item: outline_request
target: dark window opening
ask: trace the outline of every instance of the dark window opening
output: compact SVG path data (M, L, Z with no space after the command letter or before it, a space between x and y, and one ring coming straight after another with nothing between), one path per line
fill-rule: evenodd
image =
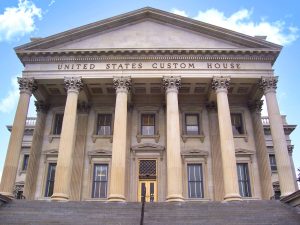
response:
M51 197L53 194L54 185L55 175L56 167L56 163L49 163L47 177L46 184L45 197Z
M249 177L248 164L246 163L238 163L237 166L238 181L240 194L243 197L251 197L251 192L250 181Z
M108 174L108 165L106 164L95 164L94 166L93 179L92 198L107 198L107 192Z
M112 135L112 114L98 114L97 126L97 130L96 131L97 135Z
M142 135L154 135L155 133L155 114L142 114L141 117L141 131Z
M202 198L204 197L203 182L203 178L202 165L200 164L188 164L187 168L188 170L188 197L191 198Z

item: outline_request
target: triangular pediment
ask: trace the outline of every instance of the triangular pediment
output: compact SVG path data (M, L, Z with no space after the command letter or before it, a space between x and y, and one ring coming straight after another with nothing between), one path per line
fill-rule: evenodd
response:
M29 51L41 51L86 50L109 49L113 51L115 49L129 49L133 50L142 49L231 49L259 49L280 50L281 46L256 38L198 21L159 10L147 7L142 9L117 16L90 24L41 39L35 39L30 43L21 46L16 48L17 53Z

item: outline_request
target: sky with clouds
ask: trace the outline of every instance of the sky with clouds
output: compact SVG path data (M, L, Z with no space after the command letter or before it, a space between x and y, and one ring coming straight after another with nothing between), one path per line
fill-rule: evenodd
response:
M187 1L177 0L135 0L123 1L119 0L103 1L87 0L83 1L59 0L0 0L0 73L1 77L0 88L0 178L6 153L10 133L5 126L13 123L14 115L19 95L17 81L17 77L21 76L23 67L13 50L17 46L29 42L31 37L44 37L76 27L140 8L149 6L233 30L252 36L256 35L267 36L267 40L284 46L282 51L274 66L275 74L279 76L279 83L277 93L281 113L287 115L288 123L300 125L300 107L298 87L300 81L299 70L300 42L299 38L300 32L300 4L295 0L279 0L275 1L267 0L263 1L259 0L248 1L244 0L237 1L233 0L191 0ZM296 168L300 168L300 128L295 130L291 136L294 146L294 159ZM28 116L34 116L35 112L32 100ZM267 113L265 107L263 113Z

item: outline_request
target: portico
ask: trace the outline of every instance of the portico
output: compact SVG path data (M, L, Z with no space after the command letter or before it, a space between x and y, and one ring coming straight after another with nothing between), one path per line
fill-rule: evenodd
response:
M49 199L58 201L79 200L91 200L121 202L128 201L139 201L142 182L149 188L149 199L157 201L190 201L195 200L240 201L244 199L270 199L273 194L268 154L259 112L259 100L265 95L267 104L282 197L295 191L293 166L289 158L282 120L276 97L277 78L273 73L272 66L282 47L254 37L249 37L229 31L224 34L222 29L211 30L211 25L187 19L153 9L146 8L111 20L112 29L105 30L101 21L95 25L88 25L78 33L71 29L66 35L41 39L17 48L16 52L25 66L20 83L20 97L1 182L0 193L12 197L16 177L29 102L32 92L44 110L38 114L38 125L33 137L25 183L26 197L32 199ZM161 42L151 38L155 34Z

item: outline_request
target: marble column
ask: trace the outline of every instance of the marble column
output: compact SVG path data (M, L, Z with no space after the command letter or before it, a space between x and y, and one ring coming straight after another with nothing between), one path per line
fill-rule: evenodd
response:
M55 178L54 187L54 192L50 199L57 201L65 201L69 200L70 190L70 185L72 170L72 166L74 146L75 141L76 129L77 104L79 92L83 87L81 77L73 77L69 78L65 78L64 82L67 92L67 96L63 119L62 130L60 138L58 158L57 162Z
M271 131L271 134L273 142L278 174L279 178L280 188L282 197L286 196L296 191L294 184L295 177L293 175L292 168L289 157L287 147L286 138L284 132L282 117L281 117L277 100L276 96L276 92L278 77L272 76L268 77L262 77L259 83L260 87L263 91L266 99L268 113Z
M256 148L256 152L259 171L261 188L262 192L262 199L267 200L269 200L274 194L271 177L271 170L270 166L269 157L266 145L263 125L261 119L261 113L263 102L264 101L258 100L253 102L249 103L249 109L251 113L252 121L254 132L254 136Z
M289 145L287 146L290 159L290 161L292 168L293 176L296 178L297 177L295 168L293 158L292 156L293 154L294 145ZM294 179L294 182L296 191L299 190L297 179Z
M125 187L126 173L126 169L127 133L127 106L128 92L131 86L131 77L115 77L113 80L113 84L116 91L116 99L114 121L113 139L112 152L112 158L110 182L110 193L108 197L109 201L117 202L121 202L125 201Z
M19 160L20 152L21 150L25 127L27 116L30 100L32 94L37 88L37 84L33 78L18 78L20 94L19 100L14 120L13 124L7 152L4 166L2 176L0 187L0 194L4 195L8 197L13 198L13 193Z
M227 97L230 81L230 77L213 77L212 84L212 89L216 90L217 100L218 116L220 136L221 151L223 171L224 185L224 194L225 192L224 201L234 201L241 200L238 183L236 162L234 142L232 128L228 96Z
M212 164L213 178L212 176L213 181L214 193L214 200L217 201L222 201L224 198L224 181L223 177L222 168L222 160L221 151L219 130L218 121L218 116L216 104L213 102L211 102L206 105L207 110L208 110L210 138Z
M178 90L181 85L181 77L167 76L163 78L163 85L166 91L166 114L167 124L166 122L167 130L167 137L166 141L167 147L167 201L183 201L182 190L182 162L181 158L180 137L179 115L178 98Z
M84 163L85 149L86 142L87 132L88 117L90 109L90 105L85 102L81 102L80 104L79 102L77 109L78 109L78 113L77 128L75 146L73 158L72 172L70 190L70 199L73 201L80 201L81 199L82 184L83 178Z
M41 151L43 140L45 124L48 108L49 110L49 105L45 104L45 102L41 101L35 101L35 103L37 115L34 132L33 133L32 142L30 152L28 166L27 168L24 189L24 196L29 200L33 200L34 198L35 193L36 189L36 183L39 166L40 159L41 155Z

